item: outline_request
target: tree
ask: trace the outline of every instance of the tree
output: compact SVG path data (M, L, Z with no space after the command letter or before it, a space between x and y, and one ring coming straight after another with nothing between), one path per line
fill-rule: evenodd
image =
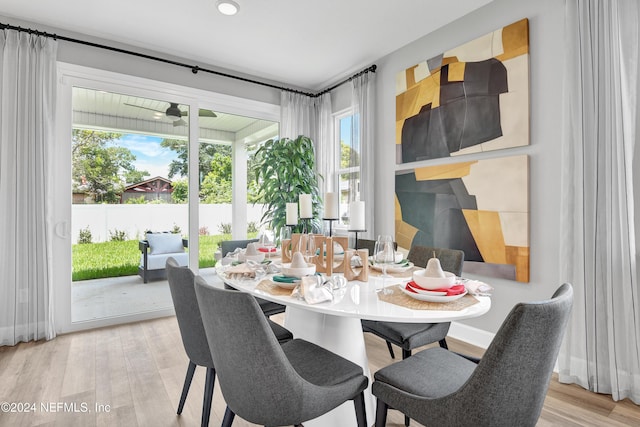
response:
M127 184L132 184L140 182L145 180L150 175L148 171L130 170L126 170L124 173L124 179ZM134 159L135 161L135 156Z
M168 176L171 180L175 176L188 176L188 142L185 140L169 139L163 139L160 144L162 147L170 149L177 153L177 158L170 163L169 168ZM203 179L211 170L213 157L218 153L226 155L231 159L231 146L227 145L206 143L199 143L199 176Z
M172 183L173 191L171 195L173 203L179 204L183 204L188 202L188 183L186 178L175 180Z
M223 154L219 152L214 154L209 166L210 171L204 178L201 184L200 191L200 199L205 203L230 203L232 198L232 166L230 154Z
M360 165L360 160L358 151L352 149L349 145L342 141L341 142L341 153L340 168L343 169L349 168L351 165L358 166Z
M232 198L232 151L230 145L203 143L199 143L199 167L200 187L199 198L204 203L230 203ZM177 175L188 176L188 152L186 140L164 139L161 143L162 147L169 148L177 153L177 159L172 161L169 166L169 179ZM259 193L255 175L255 157L251 154L248 159L247 172L247 199L249 203L262 203L262 198Z
M145 171L137 171L134 165L135 157L127 148L108 145L113 141L121 138L123 134L90 130L74 129L72 133L72 161L73 169L72 176L74 190L83 189L92 194L96 202L119 203L121 194L128 177L141 178L150 174Z
M199 143L199 175L200 187L199 198L204 203L230 203L232 196L231 188L232 184L231 146L221 144ZM171 178L178 175L183 176L188 176L188 146L187 141L183 140L169 139L164 139L161 143L162 147L169 148L177 153L177 158L170 163L168 176Z

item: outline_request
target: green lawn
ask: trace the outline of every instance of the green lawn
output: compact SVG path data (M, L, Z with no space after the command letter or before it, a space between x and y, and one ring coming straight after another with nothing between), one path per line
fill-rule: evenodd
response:
M72 270L72 280L76 281L100 278L136 275L138 271L138 267L141 253L138 248L138 240L120 241L73 245L72 252L73 265ZM199 236L200 242L199 268L215 267L215 254L219 241L232 239L229 234L219 235ZM248 238L254 238L254 233Z

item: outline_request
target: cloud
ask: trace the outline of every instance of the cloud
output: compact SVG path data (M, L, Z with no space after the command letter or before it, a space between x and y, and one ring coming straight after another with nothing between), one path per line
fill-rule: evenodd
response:
M154 136L135 134L126 134L121 138L112 144L129 149L136 158L134 164L137 170L145 170L149 172L151 178L158 176L168 178L169 164L178 157L175 152L169 148L165 148L160 145L162 138Z
M152 136L133 134L125 134L122 138L113 142L116 144L125 148L127 148L136 156L139 154L145 157L161 157L167 155L167 151L171 152L172 151L162 147L159 145L163 138Z

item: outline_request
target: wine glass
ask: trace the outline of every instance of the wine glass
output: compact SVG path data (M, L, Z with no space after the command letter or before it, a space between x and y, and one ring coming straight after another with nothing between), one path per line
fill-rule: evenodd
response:
M275 237L275 232L272 230L266 230L263 235L262 245L267 255L267 259L271 259L271 253L275 251L276 246Z
M385 290L384 282L386 278L391 277L391 276L387 274L387 267L395 263L395 249L392 237L388 235L379 235L374 247L373 263L381 267L383 281L382 290Z
M303 234L300 238L300 244L299 251L303 254L306 264L312 263L314 258L316 255L316 251L315 240L313 234Z

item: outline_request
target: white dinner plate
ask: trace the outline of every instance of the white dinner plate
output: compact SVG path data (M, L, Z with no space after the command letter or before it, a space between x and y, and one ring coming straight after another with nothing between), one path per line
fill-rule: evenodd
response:
M409 286L413 289L419 294L437 296L446 296L447 292L445 291L437 291L421 289L411 286Z
M449 302L454 301L461 298L467 294L466 288L464 293L458 295L448 296L428 295L420 293L415 293L408 291L403 287L401 287L402 292L411 297L418 300L430 302Z
M415 265L411 262L408 262L406 265L400 266L393 264L391 264L387 265L387 270L386 268L387 273L400 273L405 272L411 269ZM381 271L382 271L383 267L382 265L373 263L375 264L371 265L371 266L374 270Z

